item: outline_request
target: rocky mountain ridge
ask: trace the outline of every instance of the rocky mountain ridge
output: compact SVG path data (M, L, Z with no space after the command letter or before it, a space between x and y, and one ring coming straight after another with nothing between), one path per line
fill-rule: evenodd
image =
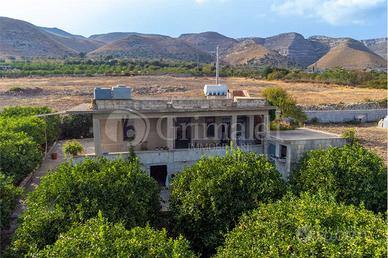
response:
M284 33L274 36L265 38L259 37L252 37L237 39L231 38L215 32L208 32L183 34L176 38L168 36L153 34L145 34L133 32L116 32L93 35L87 38L80 35L74 35L58 28L51 28L39 27L24 21L4 17L0 17L0 58L59 58L85 55L89 58L107 58L111 57L141 59L167 59L200 62L213 62L216 46L219 46L222 60L225 64L236 65L267 65L281 67L297 67L301 68L314 67L318 69L323 69L341 66L350 69L386 69L387 47L387 38L371 39L358 41L350 38L335 38L324 36L313 36L306 38L297 32Z

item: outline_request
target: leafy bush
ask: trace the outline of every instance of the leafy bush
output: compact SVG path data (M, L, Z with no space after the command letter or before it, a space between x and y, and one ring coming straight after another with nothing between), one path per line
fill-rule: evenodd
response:
M215 157L203 158L191 167L187 168L174 179L172 184L171 201L170 207L174 215L177 230L188 238L193 244L195 248L205 254L211 253L215 247L222 243L224 234L235 225L237 219L242 213L255 208L262 202L269 202L280 198L284 194L285 186L278 171L274 167L264 156L259 156L253 153L245 153L240 150L235 150L223 157Z
M45 121L40 118L30 116L32 117L8 117L4 118L4 117L0 118L0 130L7 131L20 132L24 132L29 136L37 143L42 146L46 143L46 131L47 125Z
M17 183L23 178L31 172L37 167L41 160L42 156L39 146L29 137L24 133L17 133L4 131L0 133L0 169L5 175L13 177L14 181Z
M224 246L219 248L216 257L331 257L387 257L386 234L386 223L382 218L365 209L336 203L334 199L304 194L299 198L289 196L278 202L270 204L263 204L257 209L242 216L239 225L233 230L227 234Z
M92 116L90 115L77 114L75 115L68 115L63 117L61 125L61 138L66 139L70 139L87 138L92 137L92 132L91 134L90 129L92 126Z
M11 248L14 255L19 256L42 249L43 247L56 241L60 233L66 232L74 223L83 222L96 216L100 209L108 220L113 223L120 222L127 227L144 226L148 223L153 223L157 220L160 207L159 196L159 185L141 170L139 163L122 160L110 161L106 159L97 160L86 160L78 164L65 163L61 165L53 172L42 178L40 184L35 191L29 194L27 201L27 209L22 215L21 219L22 223L17 230Z
M9 223L9 219L17 204L17 201L22 192L22 189L13 185L13 181L12 178L8 177L4 174L0 172L0 230L1 230L7 227Z
M276 106L280 110L282 118L287 118L289 117L295 119L299 124L303 124L306 121L307 117L300 107L296 105L296 101L290 96L288 94L285 90L279 87L269 88L265 89L262 93L263 95L270 104Z
M346 130L341 134L343 135L340 135L348 141L348 143L352 144L359 143L360 140L358 138L356 134L356 130L354 128L350 128Z
M67 155L70 155L75 156L82 152L84 149L82 145L79 141L75 140L69 140L71 141L66 141L63 146L63 151L67 157Z
M292 172L290 183L296 193L300 193L306 191L313 193L321 191L335 195L338 201L357 205L364 203L366 208L378 212L378 211L385 212L387 208L387 179L386 168L382 159L377 155L358 144L346 145L340 148L331 147L326 150L315 150L308 152L302 160L298 169Z
M47 107L26 107L19 106L15 107L9 107L5 108L3 112L0 113L0 116L4 118L14 118L29 117L37 115L45 114L49 114L54 112L53 110ZM48 115L50 116L41 117L37 118L37 117L33 118L32 121L42 120L45 126L41 125L42 128L39 128L39 131L46 133L47 128L47 139L49 143L53 142L58 138L60 129L60 119L59 115ZM38 143L42 144L41 142L45 143L46 136L43 137L41 132L39 137L34 137L34 134L31 134L32 137L37 140ZM31 131L25 132L30 135L29 132L32 133ZM37 122L36 123L40 124Z
M189 243L181 236L175 240L171 238L168 238L165 230L160 231L154 230L148 226L144 228L136 227L128 230L121 224L112 224L103 219L100 212L99 218L95 218L88 221L83 225L75 226L69 231L59 237L55 244L48 246L37 254L36 257L147 257L151 258L156 257L195 257L194 253L189 250Z

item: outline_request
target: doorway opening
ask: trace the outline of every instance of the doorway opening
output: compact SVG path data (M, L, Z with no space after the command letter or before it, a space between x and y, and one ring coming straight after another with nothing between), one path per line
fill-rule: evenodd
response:
M150 166L150 176L156 180L161 186L166 186L167 172L167 165L159 165L155 166Z

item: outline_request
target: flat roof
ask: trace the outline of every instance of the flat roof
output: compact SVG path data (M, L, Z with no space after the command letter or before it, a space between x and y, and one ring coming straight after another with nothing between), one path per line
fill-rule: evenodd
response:
M304 128L297 128L299 129L292 130L288 130L270 131L270 138L271 138L283 141L292 141L309 140L330 139L343 138L339 136L339 135L331 133L316 130Z

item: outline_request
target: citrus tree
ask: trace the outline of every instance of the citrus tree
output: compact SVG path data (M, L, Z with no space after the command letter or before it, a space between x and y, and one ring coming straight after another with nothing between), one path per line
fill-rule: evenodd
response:
M187 168L173 179L170 206L175 219L176 230L184 235L192 242L194 247L203 254L210 254L215 247L222 243L224 233L233 228L239 216L246 211L256 208L260 203L273 201L278 199L284 194L285 186L280 174L268 160L263 156L238 150L234 150L223 157L204 157L191 167Z
M36 254L35 257L147 257L151 258L156 257L195 257L195 255L189 248L189 243L181 236L176 239L168 238L165 230L157 231L148 226L144 227L135 227L128 230L121 224L112 224L102 217L100 213L98 218L94 218L81 225L77 225L64 234L52 245L48 246L43 250Z
M14 186L13 181L11 177L8 177L4 174L0 172L0 230L1 230L7 227L9 223L9 219L17 204L17 201L22 192L22 189L18 187Z
M121 222L125 227L144 226L148 223L152 224L156 222L160 208L159 195L159 187L156 182L142 171L138 162L130 162L126 160L117 160L111 161L102 158L97 160L86 160L78 164L65 163L61 165L53 172L42 178L40 184L35 191L30 193L27 200L27 209L21 217L21 224L17 230L10 250L19 257L32 251L42 249L46 245L54 243L60 234L67 231L74 223L81 223L96 216L100 210L110 222Z
M386 168L382 159L376 154L368 150L364 147L357 143L352 145L346 145L342 147L332 147L325 150L314 150L307 153L300 163L299 168L292 172L291 177L290 184L295 193L300 193L306 191L313 193L324 192L334 194L339 202L358 205L364 203L366 208L378 212L385 212L387 208L387 177Z
M218 248L216 257L224 258L231 257L383 257L387 257L386 232L386 224L383 218L366 209L337 203L334 198L330 199L325 196L314 196L304 193L300 198L290 195L278 202L269 204L263 204L257 209L242 216L238 225L226 237L225 244Z
M42 157L39 145L24 133L20 132L19 133L4 131L0 133L0 171L3 171L4 174L13 178L16 183L23 179L27 175L35 169L38 165Z

